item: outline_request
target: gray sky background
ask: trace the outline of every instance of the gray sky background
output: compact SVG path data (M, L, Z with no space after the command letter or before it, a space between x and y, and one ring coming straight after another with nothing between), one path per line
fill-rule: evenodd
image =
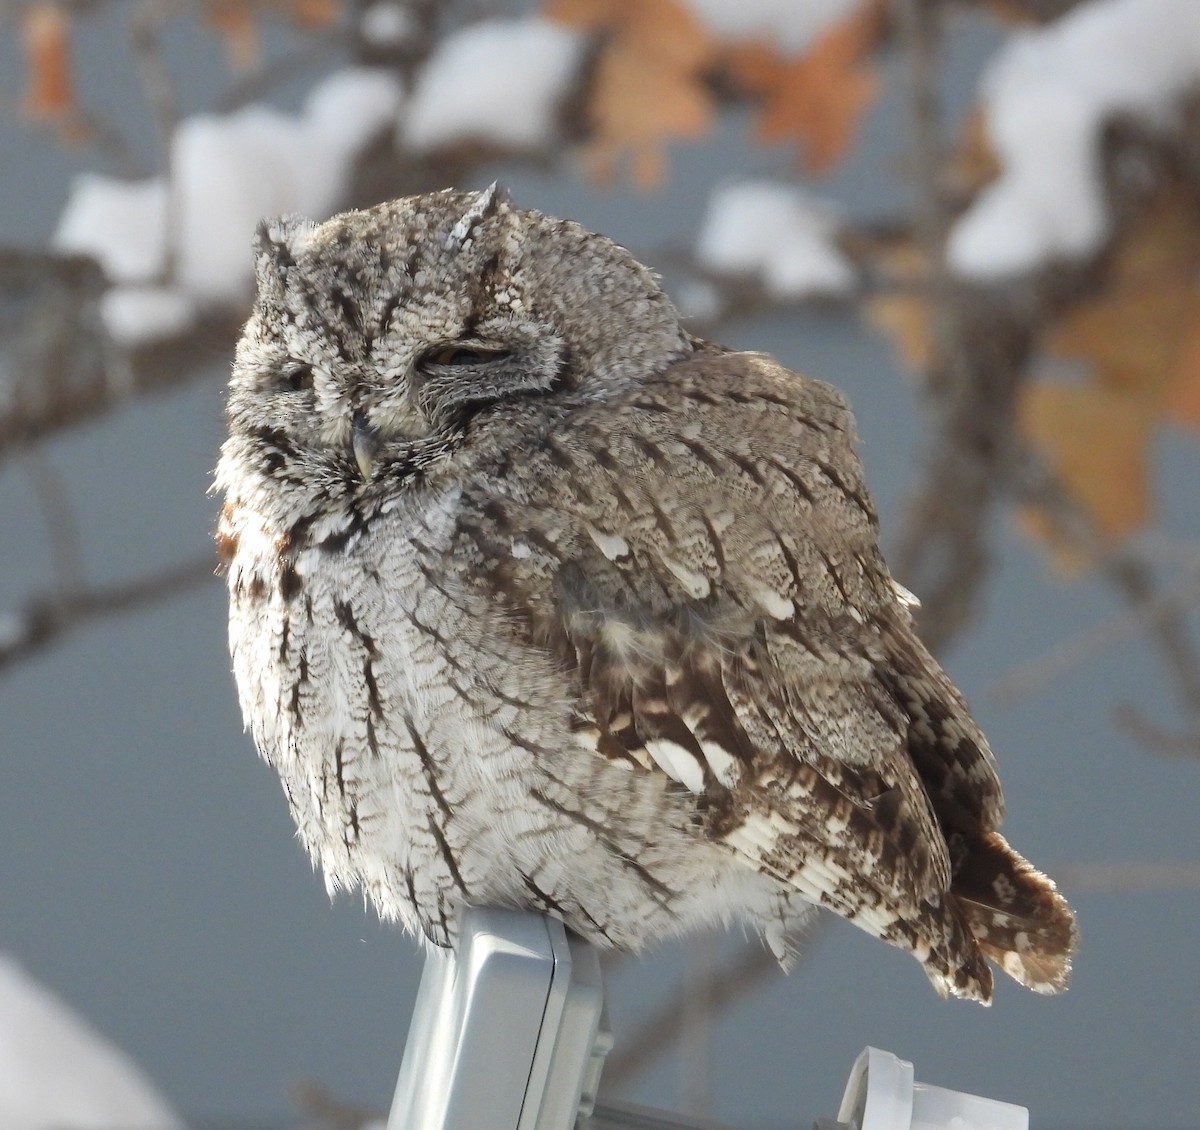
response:
M224 595L217 581L186 599L82 632L0 681L0 944L131 1053L196 1127L284 1125L290 1081L314 1077L339 1096L387 1109L421 965L413 942L378 924L353 895L330 902L296 842L275 774L258 762L242 729L227 664ZM1036 1128L1194 1126L1200 1103L1200 981L1194 967L1200 924L1200 893L1190 892L1074 896L1083 938L1072 989L1064 998L1040 999L1005 981L991 1010L938 998L912 959L836 922L790 979L780 975L727 1017L716 1032L713 1115L748 1130L807 1127L816 1115L833 1115L854 1056L869 1042L915 1062L917 1079L1029 1105ZM1153 757L1112 726L1110 708L1127 699L1152 712L1167 700L1156 684L1161 672L1136 638L1096 658L1015 705L999 705L988 692L999 677L1118 610L1098 585L1055 577L1005 517L986 615L946 661L994 744L1010 806L1005 834L1037 864L1197 859L1200 764ZM93 577L114 577L204 551L216 509L205 493L222 431L220 394L228 359L214 356L211 377L179 394L145 402L52 443L47 454L70 484ZM848 315L818 311L741 323L724 336L729 344L761 349L847 390L857 410L868 477L891 534L922 443L910 388L882 342L864 335ZM500 169L519 203L579 219L642 252L684 243L695 233L713 177L789 169L786 153L751 149L728 127L706 144L674 151L671 186L659 195L601 191L570 173L554 178ZM20 73L12 42L0 42L0 240L31 247L45 240L66 198L69 173L90 166L87 153L66 153L11 119ZM48 574L49 552L24 465L0 467L0 610ZM855 158L822 188L857 213L893 208L903 188L894 177L901 132L896 106L877 107ZM140 129L145 125L118 27L98 26L80 37L84 97ZM679 981L681 946L622 964L609 983L617 1044ZM1196 442L1167 433L1155 449L1164 528L1194 538L1200 525ZM200 107L223 82L223 61L209 35L185 25L171 51L190 103ZM983 28L959 35L946 81L960 98L995 37ZM669 1058L644 1075L626 1096L656 1106L677 1107L677 1069Z

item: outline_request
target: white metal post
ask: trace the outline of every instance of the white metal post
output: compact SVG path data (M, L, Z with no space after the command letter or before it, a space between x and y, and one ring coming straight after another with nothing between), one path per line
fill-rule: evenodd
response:
M535 913L473 908L464 915L457 949L429 953L414 1010L387 1130L731 1130L712 1123L625 1105L597 1106L595 1100L604 1059L612 1043L603 1019L603 989L598 956L592 947L569 934L558 921ZM818 1119L818 1130L946 1130L966 1126L1002 1130L1029 1130L1025 1108L914 1082L912 1064L870 1047L855 1062L837 1120Z

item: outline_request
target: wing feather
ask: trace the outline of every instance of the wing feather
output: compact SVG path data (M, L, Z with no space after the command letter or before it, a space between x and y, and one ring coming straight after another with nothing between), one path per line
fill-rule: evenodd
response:
M956 864L949 844L993 829L1003 809L990 751L959 695L913 634L908 606L877 548L877 525L853 446L853 419L838 392L756 355L734 354L681 363L615 402L577 410L562 420L515 490L506 478L474 487L464 506L466 533L485 548L515 606L531 609L530 631L578 681L579 727L604 754L624 756L695 795L698 827L753 867L920 956L940 987L986 1000L991 976L950 893ZM537 548L516 557L503 551L518 535Z

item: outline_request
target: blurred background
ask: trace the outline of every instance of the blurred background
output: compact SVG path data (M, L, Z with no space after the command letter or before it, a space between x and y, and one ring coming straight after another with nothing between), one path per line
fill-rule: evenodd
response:
M1200 6L1186 0L590 0L355 3L350 0L7 0L0 4L0 984L0 1124L6 1129L359 1127L388 1109L421 966L416 945L345 894L331 902L297 842L277 781L243 734L225 648L225 600L210 548L217 504L206 494L222 433L222 386L250 293L249 236L258 217L294 210L316 216L430 188L506 183L517 201L603 230L657 268L697 331L840 385L852 399L893 572L923 600L922 631L971 702L999 758L1011 841L1058 880L1077 910L1083 935L1071 991L1047 1000L1002 982L992 1009L939 1000L912 959L839 922L826 922L788 978L741 935L686 942L608 965L615 1044L603 1092L756 1130L785 1130L834 1114L855 1055L870 1043L915 1062L917 1079L1027 1105L1041 1130L1187 1127L1200 1107L1200 983L1193 966L1200 929L1200 673L1196 635L1200 577ZM69 1106L101 1039L127 1056ZM56 999L88 1020L87 1039Z

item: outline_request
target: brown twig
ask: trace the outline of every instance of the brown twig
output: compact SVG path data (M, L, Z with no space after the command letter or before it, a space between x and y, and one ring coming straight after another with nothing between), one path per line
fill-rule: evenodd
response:
M968 622L987 564L982 518L991 490L979 464L983 446L974 442L968 425L977 420L977 369L966 349L962 307L945 265L945 242L948 220L939 185L942 158L941 113L937 89L937 60L942 31L940 7L930 0L897 0L895 7L901 47L906 60L906 88L913 185L913 225L930 280L933 319L932 350L924 397L932 438L923 478L911 502L896 556L897 573L922 598L921 633L935 651L944 645Z
M686 947L682 989L679 1043L680 1091L683 1113L699 1119L710 1115L712 1101L713 1029L719 1013L716 1002L719 969L716 957L716 938L706 934L692 939Z
M943 160L942 141L942 112L938 84L938 58L942 35L942 14L937 0L896 0L895 7L900 43L905 57L907 113L911 153L907 166L913 181L913 227L920 247L926 258L935 300L943 297L949 283L944 254L948 220L940 186L940 172ZM944 326L939 328L944 334L949 327Z
M953 0L954 5L966 8L984 8L992 11L1024 18L1040 23L1051 22L1062 17L1074 8L1083 4L1088 0Z
M1185 719L1186 732L1173 733L1131 703L1121 703L1114 712L1116 722L1144 745L1159 752L1180 756L1200 757L1200 658L1185 621L1168 603L1160 601L1157 582L1148 566L1127 552L1113 556L1105 569L1106 576L1134 607L1143 611L1149 623L1149 637L1160 654L1163 668L1169 677L1179 708Z
M160 339L126 355L114 356L94 334L86 335L66 316L58 326L58 337L42 342L17 368L16 391L0 417L0 458L42 441L59 431L95 420L134 397L179 387L211 372L213 364L229 358L244 312L214 310L179 336ZM121 379L113 380L114 364L122 367Z
M991 562L987 521L997 498L996 463L1003 457L1011 430L1015 397L1032 348L1030 317L1000 292L980 290L950 275L945 264L945 241L950 217L942 186L943 170L942 117L938 94L938 64L944 14L939 0L896 0L900 44L907 61L906 97L914 182L913 225L928 274L933 320L931 355L923 396L929 436L926 462L908 508L894 560L899 578L921 598L920 626L923 637L934 651L944 648L973 618Z
M450 6L443 0L400 0L399 5L407 22L406 34L397 41L388 43L373 42L362 33L363 17L373 0L356 0L353 6L352 26L356 32L353 52L362 64L389 67L397 74L406 96L412 92L420 69L437 45L437 34Z
M321 1083L308 1079L302 1079L292 1084L289 1089L293 1103L305 1119L303 1130L359 1130L369 1124L383 1121L383 1116L379 1112L360 1104L346 1102L337 1098Z

